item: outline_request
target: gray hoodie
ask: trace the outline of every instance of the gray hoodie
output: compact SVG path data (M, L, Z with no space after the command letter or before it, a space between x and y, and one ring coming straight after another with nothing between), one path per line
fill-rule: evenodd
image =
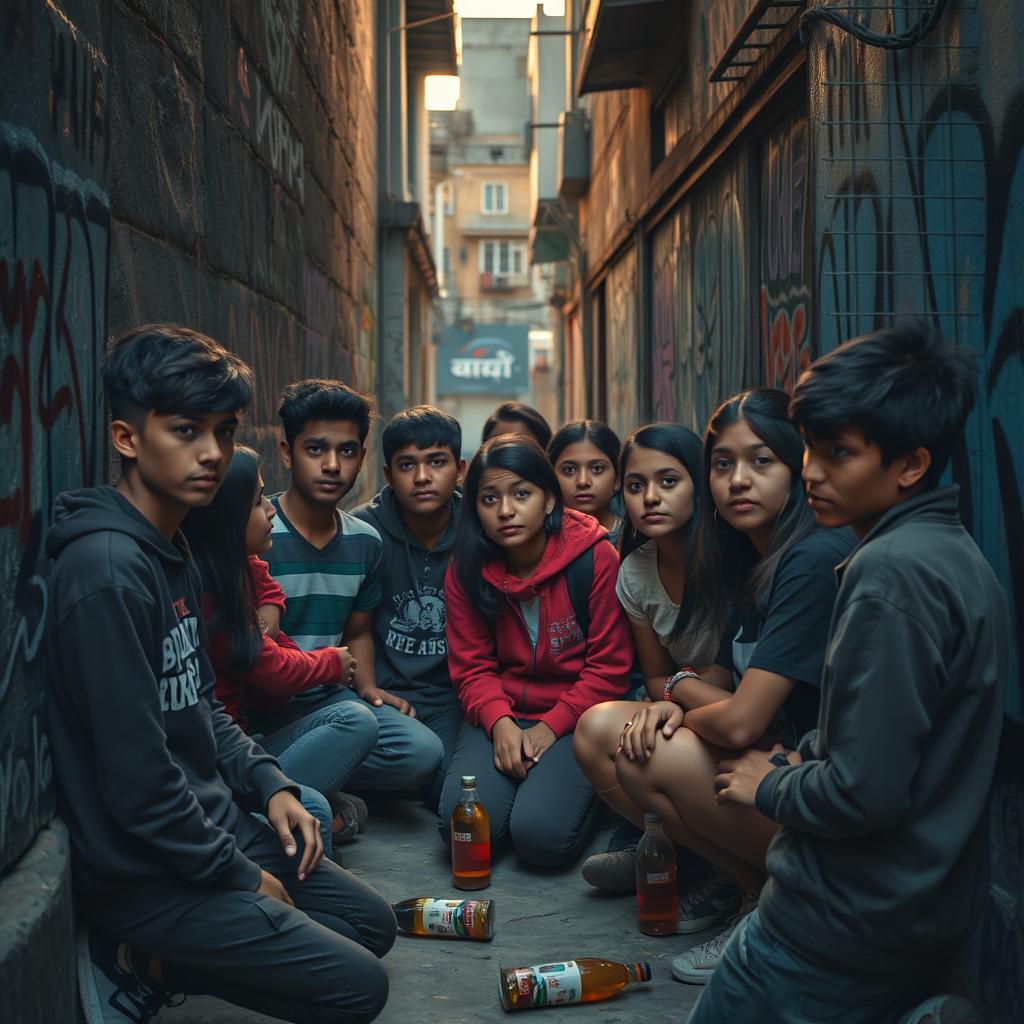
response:
M801 741L802 765L773 770L755 794L758 810L784 826L766 855L769 880L762 894L759 912L769 930L807 959L833 969L883 974L911 973L932 965L959 948L981 913L987 884L986 804L1001 734L1010 630L1006 597L989 565L959 520L957 486L920 493L888 511L842 566L824 667L818 728Z
M381 571L382 601L374 613L375 666L378 686L401 694L418 707L433 708L458 702L449 674L445 630L444 578L455 540L456 527L462 496L457 492L453 497L453 515L446 533L432 549L424 548L406 527L393 488L387 486L369 502L353 511L353 515L375 527L384 541Z
M199 575L180 534L171 543L114 488L102 487L65 493L57 501L55 521L47 537L47 554L54 559L48 611L49 725L55 770L72 839L74 876L77 888L95 906L152 904L162 898L169 877L221 889L257 890L261 870L241 849L263 826L244 811L263 811L274 792L293 786L273 759L241 732L213 696L214 675L206 655Z

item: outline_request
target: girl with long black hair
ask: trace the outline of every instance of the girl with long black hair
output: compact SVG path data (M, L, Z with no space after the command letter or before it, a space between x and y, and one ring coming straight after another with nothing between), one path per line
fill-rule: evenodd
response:
M532 865L550 867L571 863L586 843L595 820L594 792L572 757L572 734L579 716L592 705L625 693L634 652L623 610L613 595L619 557L605 540L606 530L590 516L564 508L556 475L543 450L532 439L505 435L484 444L469 465L454 555L445 582L450 673L466 715L458 735L440 801L441 831L447 839L449 818L459 798L461 775L475 775L480 796L490 815L492 844L500 845L509 838L521 857ZM570 580L585 580L579 595Z
M622 560L615 591L629 618L648 700L661 701L668 679L683 665L708 666L714 661L722 631L695 614L700 604L687 578L692 577L703 504L701 486L701 439L689 429L673 423L654 423L636 428L627 438L622 450L620 469L628 521L624 531ZM579 764L601 798L632 824L615 829L606 852L590 856L582 865L583 878L599 889L631 892L635 887L635 850L644 811L628 797L616 779L615 762L623 727L642 705L635 699L598 704L583 715L574 734L574 749ZM682 898L681 927L704 928L703 920L691 917L685 891Z
M803 441L788 419L788 395L764 388L740 393L721 403L711 416L704 441L701 487L708 514L700 521L692 593L697 617L725 633L713 667L686 666L667 681L662 699L641 707L623 727L615 777L636 806L659 814L673 840L705 858L716 870L691 901L705 921L733 916L719 936L676 957L672 970L677 979L702 985L712 971L736 922L754 907L765 876L765 853L779 826L751 808L717 804L714 790L719 761L736 751L783 742L794 748L798 737L816 725L826 638L836 591L835 567L848 555L855 541L851 533L818 528L804 497L802 479Z
M209 631L209 652L216 674L215 692L229 714L248 732L251 717L281 711L295 694L320 685L348 681L356 664L346 647L332 647L302 652L276 625L284 608L284 595L259 556L270 550L274 508L264 496L259 454L238 445L217 495L210 505L191 510L181 526L204 580L204 615ZM338 794L341 786L376 743L378 728L373 712L356 702L344 702L315 712L259 739L263 748L278 758L285 772L303 788L302 803L319 819L328 852L333 831L347 839L365 812L352 798Z
M608 540L618 549L624 521L616 510L619 487L620 440L613 430L602 422L586 419L569 422L559 429L548 446L548 457L554 467L560 485L565 506L593 516L608 532Z

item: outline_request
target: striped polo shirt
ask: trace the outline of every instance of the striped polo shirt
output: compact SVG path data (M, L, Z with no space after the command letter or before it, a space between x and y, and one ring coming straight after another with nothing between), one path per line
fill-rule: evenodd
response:
M371 611L382 602L381 582L382 542L376 528L342 511L336 511L338 529L333 539L322 549L316 548L290 523L280 506L280 494L270 498L277 513L272 529L273 547L264 557L274 578L286 593L286 608L280 627L303 651L340 645L346 622L352 612Z

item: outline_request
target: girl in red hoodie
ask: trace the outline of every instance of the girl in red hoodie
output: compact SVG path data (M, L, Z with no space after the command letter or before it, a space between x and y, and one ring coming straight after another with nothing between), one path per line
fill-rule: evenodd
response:
M439 804L442 834L447 838L450 816L459 799L461 775L476 775L479 795L490 816L492 845L510 839L522 859L536 866L553 867L573 862L587 841L596 810L594 792L573 757L572 734L579 716L594 704L622 696L627 689L634 653L629 627L614 590L619 560L611 544L601 543L608 532L588 515L564 508L558 480L542 449L531 439L506 434L484 444L469 466L457 541L445 582L450 673L465 713ZM567 570L578 559L589 574L588 632L581 630L566 579Z
M248 732L253 718L279 717L295 694L320 685L348 682L356 663L346 647L331 647L305 652L276 627L284 608L284 594L259 556L270 550L274 506L264 497L259 454L248 448L236 445L232 461L213 503L191 511L181 526L204 579L203 615L210 632L208 650L216 675L215 693L233 719ZM362 809L337 791L376 743L378 728L374 714L354 701L318 710L258 739L263 748L278 758L285 773L302 787L302 804L320 820L326 848L330 852L332 831L348 838Z

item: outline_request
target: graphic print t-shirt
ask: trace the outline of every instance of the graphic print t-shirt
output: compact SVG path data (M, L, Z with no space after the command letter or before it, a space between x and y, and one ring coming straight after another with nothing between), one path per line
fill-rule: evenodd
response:
M265 557L273 577L286 593L286 608L280 627L303 651L340 645L344 629L351 612L371 611L381 603L381 540L376 528L343 511L337 511L338 529L333 539L322 549L316 548L292 526L280 506L280 494L271 499L277 512L272 532L273 546Z

